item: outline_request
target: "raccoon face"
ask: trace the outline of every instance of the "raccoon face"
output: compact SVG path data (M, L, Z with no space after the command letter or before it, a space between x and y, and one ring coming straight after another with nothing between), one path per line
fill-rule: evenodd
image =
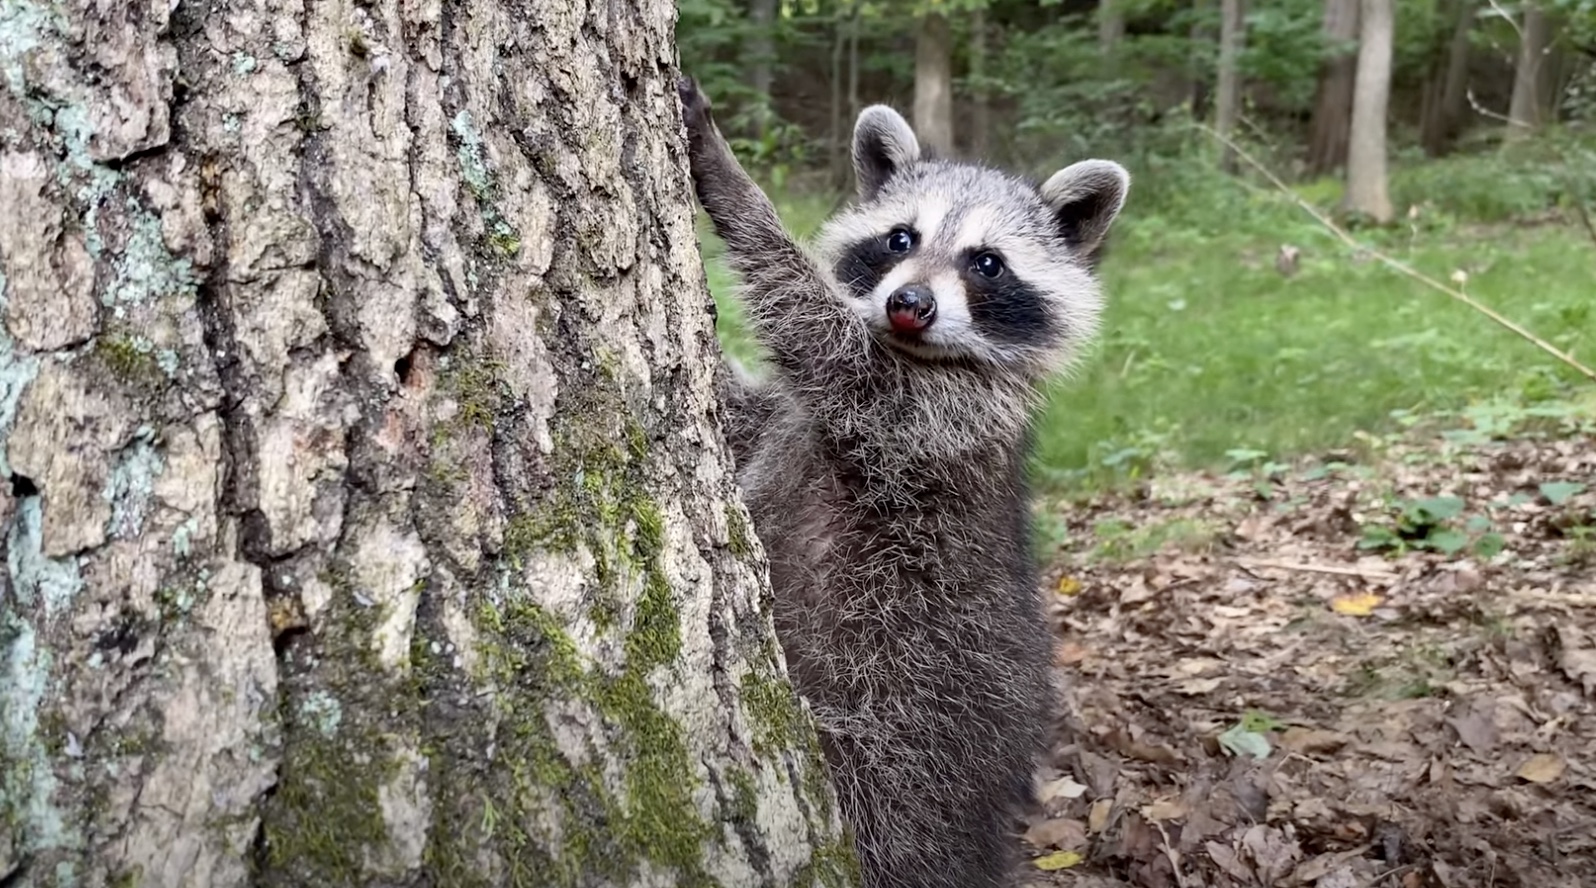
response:
M1130 178L1123 167L1108 160L1086 160L1064 168L1039 186L983 166L923 158L915 135L902 116L882 105L861 112L854 134L854 160L859 187L858 202L826 223L815 243L849 305L881 341L913 357L929 360L972 360L1009 366L1036 374L1058 369L1096 332L1101 300L1093 270L1097 253L1126 196Z

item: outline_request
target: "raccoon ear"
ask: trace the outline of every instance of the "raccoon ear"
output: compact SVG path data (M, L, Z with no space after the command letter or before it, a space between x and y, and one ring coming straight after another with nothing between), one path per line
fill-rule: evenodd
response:
M857 118L853 139L853 158L860 197L868 198L874 195L887 181L906 167L920 159L921 151L917 138L907 121L895 110L885 105L873 105L864 109Z
M1055 173L1039 189L1042 200L1055 215L1062 235L1071 246L1090 259L1095 256L1110 228L1123 206L1128 193L1130 177L1126 168L1112 161L1091 159L1078 162Z

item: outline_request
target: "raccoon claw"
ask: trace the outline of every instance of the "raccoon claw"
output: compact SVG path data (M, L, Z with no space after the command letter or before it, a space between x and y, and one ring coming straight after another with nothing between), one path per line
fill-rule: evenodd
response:
M679 76L677 84L678 95L683 108L684 119L690 130L701 127L709 120L711 104L694 79L686 74Z

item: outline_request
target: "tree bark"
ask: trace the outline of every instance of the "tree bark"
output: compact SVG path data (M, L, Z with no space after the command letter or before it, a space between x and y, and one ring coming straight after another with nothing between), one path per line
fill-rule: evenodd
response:
M225 10L194 3L73 4L12 0L0 16L0 481L0 885L391 886L834 885L856 878L809 716L791 692L770 622L761 546L750 533L716 415L717 346L695 235L674 81L673 4L235 0Z
M1221 27L1219 61L1217 78L1216 131L1225 139L1233 139L1240 111L1241 93L1241 81L1238 63L1244 37L1244 0L1221 0ZM1220 148L1220 167L1225 173L1234 174L1237 170L1237 154L1230 144L1222 142Z
M1392 0L1361 0L1360 42L1349 146L1348 173L1344 209L1367 216L1382 224L1391 220L1394 212L1388 193L1386 143L1386 122L1392 70L1394 27Z
M948 21L942 14L930 12L920 18L917 34L915 68L915 92L913 110L913 125L921 146L940 156L952 156L954 146L954 129L952 109L952 37Z
M1357 64L1356 49L1343 48L1357 39L1359 27L1359 0L1325 0L1323 27L1324 40L1332 47L1332 53L1321 65L1306 157L1306 168L1313 175L1325 175L1346 165Z
M1535 2L1526 2L1520 31L1521 41L1516 65L1505 137L1510 141L1533 134L1541 127L1545 113L1543 97L1548 91L1545 85L1552 32L1551 17Z
M1421 141L1430 156L1440 156L1447 151L1456 135L1465 107L1471 49L1471 37L1477 9L1476 0L1458 0L1455 9L1456 18L1446 54L1445 66L1440 86L1434 97L1434 102L1422 123Z

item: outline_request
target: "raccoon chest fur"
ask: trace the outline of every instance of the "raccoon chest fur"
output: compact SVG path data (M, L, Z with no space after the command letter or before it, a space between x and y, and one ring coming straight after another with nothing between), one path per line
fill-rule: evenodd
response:
M793 681L816 715L832 776L861 848L881 870L902 874L902 885L945 885L934 861L961 858L953 873L999 872L1011 853L1007 842L1017 807L1028 800L1033 769L1053 704L1048 635L1026 546L1025 501L987 476L969 488L948 487L881 506L881 492L825 470L823 459L798 469L793 450L767 444L766 455L783 454L780 460L755 460L745 482L747 500L769 555L777 631Z

